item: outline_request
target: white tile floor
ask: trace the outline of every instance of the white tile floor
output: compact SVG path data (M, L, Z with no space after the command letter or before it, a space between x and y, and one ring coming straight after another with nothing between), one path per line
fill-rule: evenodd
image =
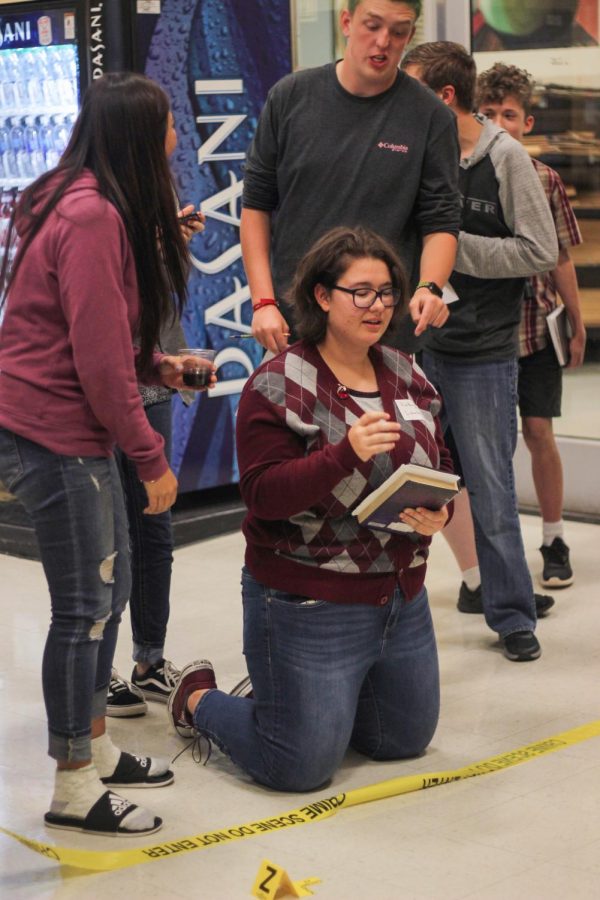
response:
M248 898L261 861L267 857L288 870L293 880L318 876L314 896L338 900L377 896L381 900L507 900L557 900L600 897L600 737L502 772L349 809L319 823L267 834L116 872L89 874L61 868L0 834L0 898L8 898L188 898ZM3 714L0 720L0 823L23 834L63 846L113 850L148 845L281 814L314 799L401 775L457 768L599 718L598 687L600 680L599 526L569 523L567 533L578 578L572 588L556 594L557 606L538 626L544 655L535 663L515 664L504 659L480 618L456 612L457 572L443 539L435 540L428 582L438 638L442 677L442 713L439 727L426 757L408 763L374 764L351 753L329 789L306 796L276 794L262 789L237 776L223 757L214 756L206 767L199 766L186 754L175 763L176 784L162 791L130 791L165 818L165 828L155 837L137 841L95 840L66 832L45 832L40 822L52 789L52 764L45 754L45 730L39 671L48 615L45 584L39 564L0 556L0 579L4 601L0 648L0 682ZM242 539L236 534L184 548L176 552L172 613L167 652L178 665L205 655L213 659L221 685L229 689L245 671L241 654L238 576L242 552ZM145 719L111 721L112 736L133 751L176 754L181 742L167 731L164 709L154 703ZM538 572L539 518L523 518L524 535L532 572ZM129 673L129 626L124 622L116 660L124 673Z

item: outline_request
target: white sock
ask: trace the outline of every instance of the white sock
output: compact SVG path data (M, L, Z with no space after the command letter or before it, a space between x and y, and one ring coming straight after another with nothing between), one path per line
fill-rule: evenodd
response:
M92 759L97 769L100 778L108 778L114 774L120 759L122 751L114 745L107 732L96 738L92 739ZM148 773L151 776L161 775L167 772L170 764L168 759L158 758L151 758Z
M56 770L55 779L55 787L50 809L52 813L70 815L84 819L91 808L104 793L107 789L101 781L95 766L91 763L85 767L74 769Z
M462 572L462 579L469 590L474 591L481 585L480 566L475 566Z
M97 737L92 739L92 758L98 772L100 778L110 777L114 772L120 759L121 751L114 745L107 732Z
M543 546L550 546L556 537L560 537L562 540L564 533L564 521L561 519L556 522L549 522L543 521Z

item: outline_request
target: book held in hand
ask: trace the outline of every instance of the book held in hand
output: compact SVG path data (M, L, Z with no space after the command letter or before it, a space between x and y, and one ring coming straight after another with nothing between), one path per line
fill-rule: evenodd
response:
M421 507L434 510L439 510L460 492L460 476L415 464L404 464L397 469L377 488L364 499L353 511L360 524L373 529L389 531L393 533L412 532L412 528L400 520L399 515L404 509Z
M570 326L564 305L559 305L551 312L546 316L546 320L550 336L559 364L564 367L568 364L570 355L569 347L569 343L571 336L571 331Z

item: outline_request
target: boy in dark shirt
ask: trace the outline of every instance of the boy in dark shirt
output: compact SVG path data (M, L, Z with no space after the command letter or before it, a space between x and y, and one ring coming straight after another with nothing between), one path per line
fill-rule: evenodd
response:
M469 493L474 520L477 551L481 572L483 608L488 625L500 635L506 657L514 661L537 660L542 651L535 635L536 611L532 584L525 558L516 502L512 458L516 444L517 335L525 276L554 267L557 256L556 235L545 196L524 149L504 131L472 116L476 74L474 62L462 46L448 41L418 45L403 61L404 70L427 85L456 113L461 153L459 184L463 198L463 213L455 268L450 281L458 296L447 324L436 333L430 332L423 360L427 375L443 396L446 424L450 426Z
M269 94L248 154L244 185L240 240L254 308L253 335L268 349L276 352L285 348L292 324L285 296L298 261L315 240L333 226L365 226L386 237L401 254L417 288L409 305L417 336L430 325L440 327L447 318L447 309L440 296L453 266L460 215L457 181L458 150L454 117L433 96L397 69L403 52L413 35L421 0L349 0L339 19L348 44L344 58L337 63L294 73L279 81Z

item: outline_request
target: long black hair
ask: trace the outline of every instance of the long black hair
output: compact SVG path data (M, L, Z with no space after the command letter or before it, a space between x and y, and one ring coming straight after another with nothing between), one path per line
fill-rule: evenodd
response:
M18 212L22 237L9 281L10 285L29 246L72 183L78 178L84 169L91 170L97 178L100 193L116 207L123 220L135 261L140 299L140 312L137 332L140 345L138 367L141 374L150 367L152 353L158 342L161 327L174 315L174 296L180 314L187 295L186 284L189 266L189 253L178 222L175 190L165 150L165 143L170 105L166 94L155 82L140 74L124 72L106 74L92 83L86 92L68 144L57 167L44 174L25 190L19 202ZM41 206L40 199L49 180L54 188ZM3 269L8 261L5 253Z

